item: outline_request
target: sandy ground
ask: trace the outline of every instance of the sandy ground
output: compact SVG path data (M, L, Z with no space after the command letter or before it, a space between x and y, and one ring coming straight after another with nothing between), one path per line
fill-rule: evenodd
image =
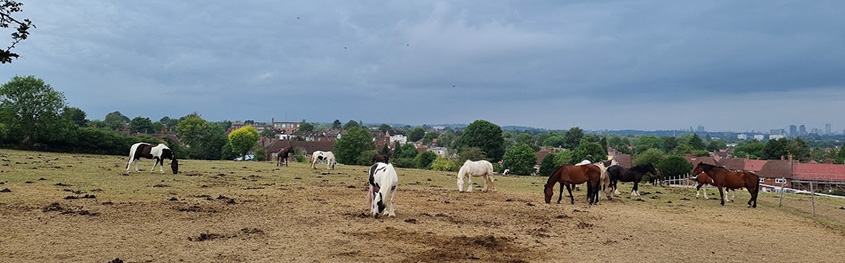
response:
M841 201L821 199L826 219L811 218L797 209L778 208L774 195L761 195L759 209L746 209L747 193L737 195L737 202L720 207L717 200L697 200L690 189L641 186L642 197L623 196L591 207L586 205L585 191L575 192L575 204L543 204L542 187L546 178L516 177L497 177L497 193L458 193L452 173L401 169L395 218L373 218L366 213L366 167L341 165L337 170L312 170L305 164L292 163L290 167L277 168L269 163L216 162L184 160L181 175L141 172L124 176L125 159L120 157L38 153L0 150L0 189L10 189L0 194L0 262L108 262L118 258L125 262L568 262L765 262L840 262L845 256L845 234L841 220L845 214ZM800 202L802 196L796 196L786 202ZM141 163L148 170L151 161ZM624 193L631 185L621 185Z

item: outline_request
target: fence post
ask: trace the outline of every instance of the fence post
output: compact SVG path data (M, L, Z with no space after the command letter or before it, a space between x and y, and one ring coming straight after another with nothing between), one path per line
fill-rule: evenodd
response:
M813 218L815 215L814 197L814 190L813 183L811 180L810 183L811 198L812 214Z
M785 190L785 178L784 181L780 184L782 185L781 190L779 203L779 207L782 207L782 203L783 197Z

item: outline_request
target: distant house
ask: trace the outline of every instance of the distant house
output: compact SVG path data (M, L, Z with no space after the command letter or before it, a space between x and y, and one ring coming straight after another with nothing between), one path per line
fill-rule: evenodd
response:
M427 150L435 153L444 158L446 158L450 157L449 154L448 148L444 147L440 147L434 146L436 147L431 147Z
M810 190L810 182L814 183L814 189L841 189L845 188L845 165L822 163L794 163L792 173L793 180L792 183L792 188L799 189Z
M786 187L792 188L792 181L793 177L792 166L792 160L768 160L763 166L757 173L761 180L760 179L761 184L776 186L780 186L784 183Z

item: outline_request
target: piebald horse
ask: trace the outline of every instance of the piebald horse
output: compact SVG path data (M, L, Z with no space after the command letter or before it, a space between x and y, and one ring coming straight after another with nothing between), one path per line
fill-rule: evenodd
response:
M756 208L756 202L759 191L759 178L756 174L746 171L734 172L722 167L703 163L699 163L691 172L692 175L699 176L703 173L710 177L713 183L719 190L721 200L720 201L721 205L724 206L726 194L723 189L738 189L744 187L747 189L751 196L747 204L750 207Z
M628 182L633 182L633 189L631 195L634 196L639 196L638 189L638 185L645 173L650 173L660 179L662 179L662 175L659 170L655 168L652 164L648 163L629 168L624 168L618 165L615 165L608 168L608 172L610 177L612 189L617 192L617 181Z
M488 189L488 183L490 188L494 193L496 190L493 178L493 168L491 163L485 160L475 161L467 160L460 169L457 176L457 184L459 192L463 192L463 181L465 176L468 184L466 191L472 193L473 187L471 180L472 176L480 177L484 177L484 184L481 192L486 192Z
M394 203L396 190L398 183L398 176L392 164L387 164L379 162L370 167L369 172L368 205L374 217L378 218L380 214L383 214L386 207L385 200L389 198L389 206L387 209L388 216L395 217L395 208Z
M312 169L316 169L316 165L318 161L325 161L327 164L327 169L334 169L334 168L337 163L335 157L332 152L328 151L324 152L325 151L315 151L311 156L311 167Z
M281 166L282 162L287 168L288 164L288 160L289 156L293 153L293 148L291 147L285 147L287 148L283 148L277 153L276 160L276 166Z
M571 204L574 204L574 197L571 190L571 185L576 184L587 183L587 193L590 205L596 204L598 201L598 193L600 189L600 183L601 171L599 167L594 165L582 165L578 166L572 165L561 165L549 178L545 185L544 194L546 203L550 203L552 197L555 184L559 183L561 184L558 202L559 204L563 196L563 188L566 187L571 199Z
M129 161L125 172L128 173L133 162L135 163L136 172L141 172L138 168L138 161L140 158L155 159L155 163L149 172L154 172L155 167L160 164L160 172L163 174L164 159L170 159L170 164L173 174L178 174L178 162L173 153L166 145L162 144L154 145L147 143L137 143L130 146Z

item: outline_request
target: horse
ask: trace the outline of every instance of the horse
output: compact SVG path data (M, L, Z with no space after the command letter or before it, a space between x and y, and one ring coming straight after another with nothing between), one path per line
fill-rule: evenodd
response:
M293 153L293 147L286 147L288 148L283 148L277 153L276 160L276 166L281 166L282 163L284 163L284 166L288 167L288 159L289 155Z
M611 187L611 182L609 174L607 171L608 167L613 165L615 161L606 161L602 162L598 162L594 165L598 167L601 170L600 183L601 190L605 192L606 197L611 201L613 197L613 191Z
M375 218L378 218L380 214L383 214L386 207L384 201L389 194L389 207L387 211L388 216L395 217L395 207L394 203L396 190L398 183L398 176L392 164L378 162L370 167L368 174L369 174L368 203L369 208Z
M374 164L378 162L387 163L389 163L389 156L382 154L376 154L378 155L374 155L372 159L372 163Z
M706 187L702 187L708 184L716 186L715 185L715 184L712 178L711 178L706 174L699 174L699 175L692 177L687 178L697 183L696 188L696 199L698 199L702 191L704 194L704 198L709 200L709 198L706 193Z
M138 168L138 161L141 157L148 159L155 159L154 165L149 172L154 172L155 167L160 164L159 166L161 174L163 174L164 159L170 159L170 164L173 174L178 174L178 162L173 153L165 144L159 144L155 146L151 144L142 142L134 144L130 147L129 160L126 170L127 175L133 162L135 163L136 172L141 172Z
M472 176L483 176L485 180L483 185L482 192L488 191L488 184L490 185L490 189L494 192L496 191L494 182L493 181L493 167L491 163L485 160L476 161L466 160L460 169L457 176L457 184L459 192L463 192L463 180L466 176L468 185L466 192L472 192L473 186L471 180Z
M612 189L617 192L617 181L628 182L633 182L634 186L631 195L634 196L639 196L638 189L638 185L645 173L650 173L662 180L662 175L660 171L653 166L652 164L648 163L629 168L624 168L618 165L615 165L608 168L608 172L610 177Z
M317 168L315 166L318 161L326 161L327 165L327 169L334 169L337 162L336 161L335 157L332 152L328 151L324 152L325 151L315 151L311 156L311 166L312 170Z
M759 191L759 178L755 173L744 171L734 172L722 167L703 163L699 163L692 171L691 174L698 176L703 173L712 179L713 184L719 189L721 205L724 206L726 194L725 194L723 189L737 189L745 187L751 195L751 197L747 204L749 208L756 208L757 198Z
M544 192L545 196L545 202L550 203L553 193L554 184L560 183L561 184L558 202L559 204L563 196L563 188L566 187L571 199L571 204L574 204L574 197L571 190L571 185L583 183L587 183L587 193L590 205L597 204L598 200L598 194L600 186L599 183L601 172L600 167L593 165L582 165L578 166L572 165L561 165L549 178L545 186Z

